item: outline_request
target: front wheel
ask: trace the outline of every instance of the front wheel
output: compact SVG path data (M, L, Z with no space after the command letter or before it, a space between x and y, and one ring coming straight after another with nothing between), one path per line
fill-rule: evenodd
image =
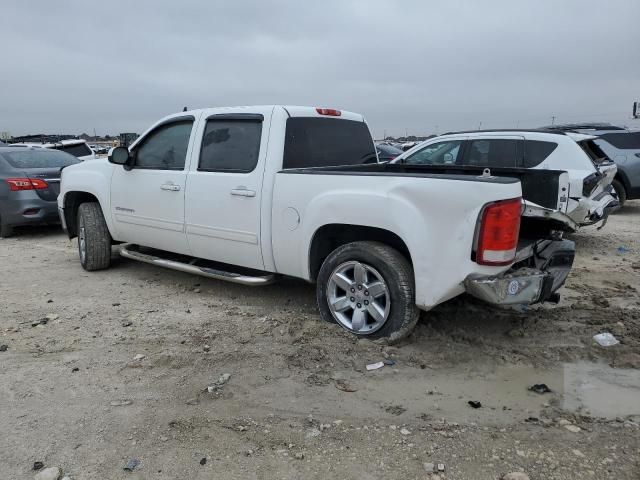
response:
M390 342L395 342L407 336L413 329L419 318L419 311L415 304L415 291L413 270L405 257L396 250L379 242L362 241L346 244L333 251L325 260L320 270L317 281L317 299L320 312L323 319L330 322L335 322L347 330L359 336L370 338L385 338Z
M88 271L92 271L109 268L111 260L111 249L112 239L105 221L100 205L94 202L80 204L78 211L78 246L80 261L83 268Z

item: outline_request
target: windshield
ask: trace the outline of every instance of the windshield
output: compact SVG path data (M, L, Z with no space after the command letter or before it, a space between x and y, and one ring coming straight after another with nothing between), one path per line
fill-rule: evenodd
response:
M75 157L62 151L43 149L23 149L13 152L4 152L0 154L13 168L23 169L42 168L61 168L81 162Z

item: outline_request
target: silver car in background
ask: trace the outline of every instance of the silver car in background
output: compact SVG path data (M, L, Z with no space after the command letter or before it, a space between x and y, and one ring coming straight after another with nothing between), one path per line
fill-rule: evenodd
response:
M81 162L77 158L70 154L61 151L41 148L0 146L0 237L7 237L12 235L16 226L36 224L59 223L59 219L56 200L59 192L60 184L60 173L62 168Z
M544 128L568 132L567 131L591 135L597 137L594 141L606 155L610 159L617 165L617 172L612 184L620 204L624 204L626 200L640 199L640 130L633 130L606 123L583 123L581 124L569 124L548 126Z

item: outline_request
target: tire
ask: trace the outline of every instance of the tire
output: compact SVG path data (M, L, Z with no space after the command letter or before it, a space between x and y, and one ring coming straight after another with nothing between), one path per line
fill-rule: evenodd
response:
M77 219L78 231L78 246L80 261L83 268L88 271L94 271L109 268L111 261L111 249L112 239L105 221L100 205L95 202L81 204L78 209Z
M619 206L622 207L625 203L627 199L626 189L625 188L623 184L619 180L615 179L612 181L612 185L616 194L618 198Z
M419 310L415 304L415 287L412 267L405 257L396 250L382 243L370 241L360 241L344 245L336 249L327 257L322 265L317 279L316 292L318 305L321 316L325 321L337 323L348 331L362 337L373 339L385 339L389 343L395 343L410 334L419 319Z
M13 226L2 223L2 221L0 218L0 238L6 238L10 237L14 234L14 230Z

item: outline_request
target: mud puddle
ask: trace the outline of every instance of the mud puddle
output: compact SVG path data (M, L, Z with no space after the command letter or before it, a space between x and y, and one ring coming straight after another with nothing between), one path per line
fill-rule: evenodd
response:
M630 369L615 369L603 364L579 363L577 364L565 364L563 368L564 380L564 396L563 409L571 411L581 411L588 410L593 417L611 418L630 415L640 415L640 370Z
M279 398L276 407L283 413L313 414L321 417L360 420L375 418L383 423L410 422L420 419L427 421L438 420L485 425L506 425L544 417L547 408L596 417L607 418L640 414L640 371L615 369L603 364L571 363L548 369L514 365L490 367L478 366L463 372L456 370L423 370L399 366L368 372L338 371L328 374L326 384L309 386L291 378L281 378L257 387L253 394L257 398ZM541 394L529 390L533 384L546 384L552 392ZM284 390L293 393L285 398L278 394ZM480 408L472 408L470 402L480 402ZM314 395L309 395L309 389L315 390ZM348 385L348 392L343 391L344 385Z

